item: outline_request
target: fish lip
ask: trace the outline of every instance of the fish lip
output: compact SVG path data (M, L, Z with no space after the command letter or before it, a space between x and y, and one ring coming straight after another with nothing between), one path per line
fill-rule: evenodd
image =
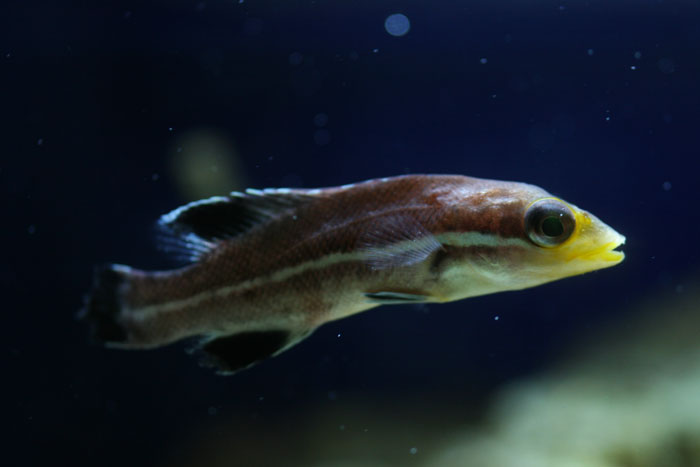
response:
M591 250L586 251L574 257L577 259L592 260L616 263L618 263L625 259L625 253L617 249L623 246L626 240L625 237L620 235L619 237L612 241L602 244L602 245Z

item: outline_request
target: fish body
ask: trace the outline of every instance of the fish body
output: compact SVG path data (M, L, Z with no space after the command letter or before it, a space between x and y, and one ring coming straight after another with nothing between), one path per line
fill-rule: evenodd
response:
M616 249L625 238L591 214L532 185L451 175L407 175L324 189L280 189L250 190L191 203L162 216L158 224L167 235L162 245L186 256L192 263L177 270L148 272L122 265L111 264L97 271L93 291L82 314L92 324L94 336L111 347L138 349L159 347L188 337L199 337L198 351L204 365L216 368L221 373L232 373L291 347L325 323L385 304L446 302L496 292L521 289L617 264L625 257Z

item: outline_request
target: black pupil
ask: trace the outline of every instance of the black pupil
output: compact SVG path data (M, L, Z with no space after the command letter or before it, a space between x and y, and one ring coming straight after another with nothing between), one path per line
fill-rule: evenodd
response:
M542 232L545 236L550 237L557 237L563 234L564 228L563 224L560 218L553 216L549 216L543 220L541 226Z

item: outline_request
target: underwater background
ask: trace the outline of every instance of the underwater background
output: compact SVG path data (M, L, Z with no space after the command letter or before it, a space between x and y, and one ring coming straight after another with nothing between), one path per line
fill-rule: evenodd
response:
M0 170L3 254L0 277L8 301L2 308L6 443L2 465L145 466L700 466L700 193L700 2L688 0L493 1L183 0L140 2L44 2L5 2L1 19L2 140ZM86 326L75 318L91 285L94 266L112 261L150 270L174 266L155 246L153 225L159 215L192 200L249 187L324 187L407 173L452 173L536 184L591 212L627 237L625 261L620 266L522 291L496 294L442 305L385 307L325 325L296 348L232 377L221 377L197 366L182 343L154 351L128 352L104 349L89 342Z

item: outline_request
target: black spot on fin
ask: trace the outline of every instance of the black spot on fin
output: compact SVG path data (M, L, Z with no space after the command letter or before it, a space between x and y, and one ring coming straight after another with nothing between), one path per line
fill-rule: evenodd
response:
M361 247L366 261L372 269L378 270L409 266L420 263L425 260L436 251L442 248L442 244L424 227L415 219L407 215L394 215L385 217L373 228L365 233L361 241Z
M364 294L369 300L375 303L387 304L418 303L428 301L429 297L425 295L398 292L386 291L378 291L380 292L366 293Z
M162 216L157 223L160 233L158 237L159 248L174 255L178 258L195 261L215 247L218 241L236 236L246 232L253 228L296 209L317 196L308 194L310 190L298 189L272 189L258 190L248 189L245 193L234 192L227 196L219 196L193 202L178 208Z
M200 350L205 354L200 362L202 366L216 369L217 373L227 375L249 367L260 361L278 354L292 346L310 334L310 332L300 335L295 335L286 330L270 330L266 331L249 331L216 338L204 342Z

